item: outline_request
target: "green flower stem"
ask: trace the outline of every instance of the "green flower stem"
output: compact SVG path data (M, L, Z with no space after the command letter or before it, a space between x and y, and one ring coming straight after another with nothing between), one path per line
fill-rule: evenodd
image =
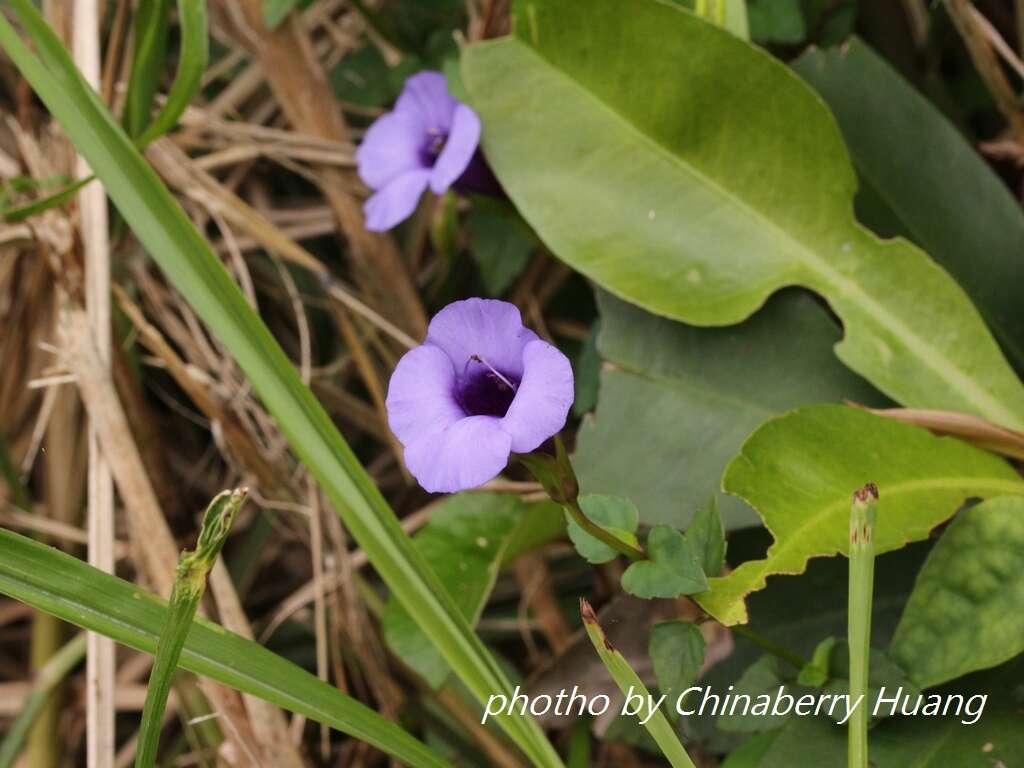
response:
M577 524L587 533L618 552L633 560L642 560L647 559L647 555L642 549L633 546L619 538L586 516L580 507L577 499L574 498L567 502L561 502L563 507L567 510Z
M874 565L873 527L875 522L879 489L871 482L854 494L850 518L848 625L848 636L850 663L849 674L851 701L857 701L863 696L864 705L856 708L849 721L848 740L848 768L868 768L868 708L867 701L868 691L871 617Z
M622 540L586 516L578 502L579 488L578 481L560 435L556 435L554 439L555 455L538 451L528 454L517 454L516 458L524 465L541 485L552 500L561 505L584 531L621 554L633 560L643 560L648 558L645 551Z
M12 766L31 727L43 709L53 691L61 682L84 658L86 650L86 633L81 633L68 642L41 667L36 674L35 685L26 699L20 712L11 725L0 747L0 768L8 768Z
M179 560L169 605L167 621L158 643L145 701L135 764L136 768L152 768L155 764L163 717L174 673L199 603L205 590L207 576L222 548L237 512L244 502L248 491L241 489L223 492L213 499L206 511L195 550L183 553Z

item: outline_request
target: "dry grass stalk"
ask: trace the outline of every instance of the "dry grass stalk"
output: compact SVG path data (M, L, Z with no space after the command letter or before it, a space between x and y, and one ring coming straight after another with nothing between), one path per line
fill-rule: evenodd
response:
M999 110L1009 123L1010 131L1017 143L1024 145L1024 109L1002 68L990 40L968 0L946 0L946 6L953 21L964 42L977 69L992 95Z
M99 356L83 311L70 309L61 320L62 343L69 367L76 374L77 384L102 450L108 461L126 507L128 524L133 550L146 578L161 595L169 595L172 587L177 557L176 545L160 509L109 373ZM203 679L200 685L220 715L222 724L234 742L244 738L251 742L255 739L237 693ZM245 756L245 745L236 745L238 758Z
M237 3L217 2L213 7L218 9L239 42L260 62L268 82L286 118L297 131L346 145L350 143L347 128L338 110L322 108L335 99L319 61L313 56L311 43L301 17L293 14L275 30L267 30L263 25L261 0L242 0ZM356 279L372 299L372 305L383 313L393 310L396 322L403 330L419 338L426 334L426 316L412 280L393 241L388 236L366 231L360 203L351 192L356 183L350 175L332 167L321 167L317 175L321 189L335 213L349 245L349 254Z
M108 222L105 191L99 184L89 184L78 195L79 220L85 263L85 293L89 327L96 346L98 364L109 371L111 352L110 276ZM114 641L94 633L89 633L87 647L87 682L86 705L89 727L87 733L87 763L90 768L113 768L115 749L114 675L116 662ZM114 503L113 482L106 457L100 450L95 425L91 423L89 438L88 491L88 558L90 565L110 573L114 571ZM95 88L99 88L101 67L100 36L101 13L97 0L80 0L74 7L74 58L84 78ZM80 156L76 165L78 179L89 176L93 172Z

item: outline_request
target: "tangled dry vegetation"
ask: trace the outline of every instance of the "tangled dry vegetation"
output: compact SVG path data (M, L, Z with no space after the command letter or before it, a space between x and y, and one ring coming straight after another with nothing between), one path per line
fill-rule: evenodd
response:
M93 342L96 326L85 310L85 254L96 212L72 202L0 228L0 422L11 476L23 479L23 493L0 493L0 523L80 555L87 540L84 516L89 490L87 416L91 416L117 485L113 537L117 573L167 595L178 551L192 542L201 508L222 487L249 486L252 500L237 523L227 559L232 568L215 570L204 612L237 633L264 641L392 718L398 716L423 686L383 646L375 619L382 605L362 553L351 544L221 343L207 332L179 293L168 285L126 228L115 223L109 249L114 301L112 360L104 361ZM366 30L363 17L342 0L323 1L272 31L264 29L258 0L211 3L213 43L221 48L206 75L205 98L194 102L178 130L149 147L147 157L214 245L250 301L266 321L412 531L429 519L430 506L403 470L382 409L387 376L402 352L424 333L426 315L420 296L446 290L447 265L428 248L430 211L421 211L412 239L400 245L410 257L410 271L392 238L367 232L362 226L362 189L351 159L359 128L375 111L337 102L324 73L359 45ZM209 682L180 678L167 716L196 723L183 727L178 764L303 766L310 759L338 764L379 764L365 745L321 733L270 705ZM4 60L0 164L12 207L28 202L75 175L76 154L8 62ZM0 603L0 718L14 717L33 684L32 672L71 636L72 628L11 600ZM33 766L75 761L84 751L84 674L78 672L35 724L29 749ZM129 1L110 2L104 30L100 93L117 114L122 105L130 60ZM568 273L541 254L513 289L519 305L542 327L545 304ZM116 709L136 723L152 657L118 648ZM433 704L491 753L496 764L513 764L505 746L481 730L458 696L442 695ZM46 3L49 21L72 43L71 3ZM513 619L495 631L531 638L527 622ZM527 592L537 604L554 599L531 575ZM131 764L134 739L119 748L117 765ZM563 333L579 334L571 322L553 326Z

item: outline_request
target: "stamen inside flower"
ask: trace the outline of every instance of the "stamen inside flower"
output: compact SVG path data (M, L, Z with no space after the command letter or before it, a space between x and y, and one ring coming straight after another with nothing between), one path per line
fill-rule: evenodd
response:
M468 415L485 415L504 417L516 395L518 381L500 372L480 356L474 354L467 360L457 395L460 403ZM483 366L483 370L478 368L470 370L473 362Z
M431 128L427 131L429 138L427 143L422 152L422 158L424 163L428 165L433 165L443 150L448 137L438 129Z

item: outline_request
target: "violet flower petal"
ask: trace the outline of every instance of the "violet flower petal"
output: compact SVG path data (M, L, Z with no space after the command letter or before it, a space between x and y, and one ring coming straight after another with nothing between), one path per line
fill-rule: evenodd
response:
M450 131L454 111L459 102L449 94L445 78L440 72L424 71L409 77L404 84L403 90L395 105L395 112L409 112L418 115L427 129L438 134L445 135Z
M435 161L430 180L430 188L436 194L443 194L463 173L470 163L479 144L481 129L480 121L474 110L461 103L455 107L451 128L442 151Z
M430 140L425 124L418 114L411 112L391 112L379 118L368 129L355 155L359 176L371 189L378 190L403 173L427 167L424 162L421 150Z
M423 437L435 436L466 416L454 396L456 384L454 368L448 356L438 347L429 344L412 349L401 358L390 379L386 401L389 425L392 431L403 445L408 445Z
M476 355L502 374L517 380L523 376L523 348L538 336L523 326L519 309L507 302L487 299L472 298L450 304L433 317L429 325L426 342L440 347L452 361L456 376L462 378Z
M479 486L496 477L506 466L510 454L511 436L500 428L500 419L489 416L472 416L460 420L437 434L423 436L405 447L404 457L408 468L423 488L432 493L455 492Z
M501 423L503 429L511 435L511 450L516 453L527 453L536 449L546 440L564 427L574 396L574 380L571 365L567 357L552 345L540 339L527 344L523 351L524 372L514 399Z
M415 210L421 195L427 186L430 173L426 168L404 173L396 177L367 200L364 206L364 211L366 218L366 228L371 231L386 231L408 217Z

